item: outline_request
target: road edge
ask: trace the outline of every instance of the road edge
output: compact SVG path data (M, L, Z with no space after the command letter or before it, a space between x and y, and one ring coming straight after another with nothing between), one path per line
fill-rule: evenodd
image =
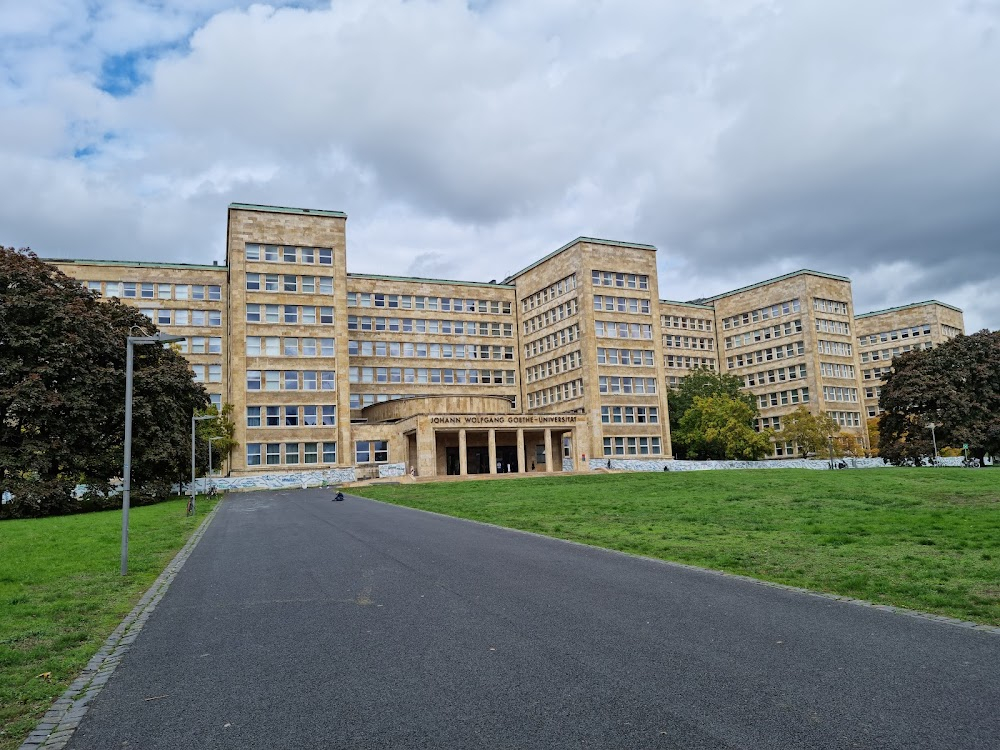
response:
M145 623L196 546L224 502L224 497L216 505L141 598L137 604L112 633L65 692L57 699L21 745L18 750L62 750L68 743L87 712L91 703L103 688L141 631Z
M668 560L623 551L501 525L393 503L359 495L352 495L359 499L428 514L564 543L652 562L671 567L679 568L746 582L757 585L811 596L924 620L932 623L1000 636L1000 627L893 605L881 604L857 598L774 582L734 573Z

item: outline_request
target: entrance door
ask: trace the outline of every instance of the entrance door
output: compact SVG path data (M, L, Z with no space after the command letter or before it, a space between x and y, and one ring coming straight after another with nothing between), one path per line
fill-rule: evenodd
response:
M459 449L456 447L445 447L446 469L446 475L460 475Z
M490 472L489 467L489 452L487 447L467 447L467 470L469 474L487 474Z
M496 449L497 460L500 465L498 468L498 473L517 472L518 468L517 459L517 446L500 446L498 445Z

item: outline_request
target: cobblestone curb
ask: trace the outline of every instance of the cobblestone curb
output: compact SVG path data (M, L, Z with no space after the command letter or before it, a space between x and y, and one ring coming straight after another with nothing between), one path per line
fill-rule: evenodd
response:
M471 519L467 519L427 510L392 504L370 498L362 498L370 501L467 522L547 539L645 560L671 567L681 568L726 578L739 580L758 585L846 603L925 620L938 624L987 633L1000 637L1000 627L889 605L875 603L865 600L762 580L748 576L635 554L546 535L540 533L523 530Z
M18 750L60 750L66 746L85 715L91 703L101 690L138 636L148 618L203 535L223 503L221 499L186 543L89 662L78 677L56 701Z

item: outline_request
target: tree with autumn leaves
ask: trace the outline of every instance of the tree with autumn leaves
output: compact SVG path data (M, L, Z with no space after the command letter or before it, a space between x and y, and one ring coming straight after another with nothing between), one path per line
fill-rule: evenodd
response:
M0 506L0 517L49 515L120 504L110 493L112 479L121 476L123 459L126 338L129 334L147 335L156 332L156 326L143 314L114 300L102 303L94 294L29 251L0 247L0 489L14 499ZM190 452L190 420L193 412L208 405L207 393L192 378L187 361L170 347L135 346L133 430L133 502L141 503L164 497L183 474ZM72 497L78 484L89 487L84 498Z
M969 336L958 336L933 349L904 353L892 361L892 370L882 387L879 402L882 413L878 427L880 456L898 465L919 465L933 454L934 449L929 424L933 421L938 445L958 447L968 443L970 457L982 459L985 455L1000 456L1000 332L984 330Z

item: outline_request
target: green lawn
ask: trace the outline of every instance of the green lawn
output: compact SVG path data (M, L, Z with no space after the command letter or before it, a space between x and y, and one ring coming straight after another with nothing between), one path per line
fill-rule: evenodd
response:
M790 469L623 474L467 482L372 486L363 490L367 497L628 552L752 576L761 579L992 624L1000 626L1000 470L931 468L851 470L831 472Z
M0 750L16 749L51 704L64 691L191 535L215 501L201 498L196 519L185 517L185 498L130 510L129 576L120 577L121 511L110 511L62 517L0 521Z

